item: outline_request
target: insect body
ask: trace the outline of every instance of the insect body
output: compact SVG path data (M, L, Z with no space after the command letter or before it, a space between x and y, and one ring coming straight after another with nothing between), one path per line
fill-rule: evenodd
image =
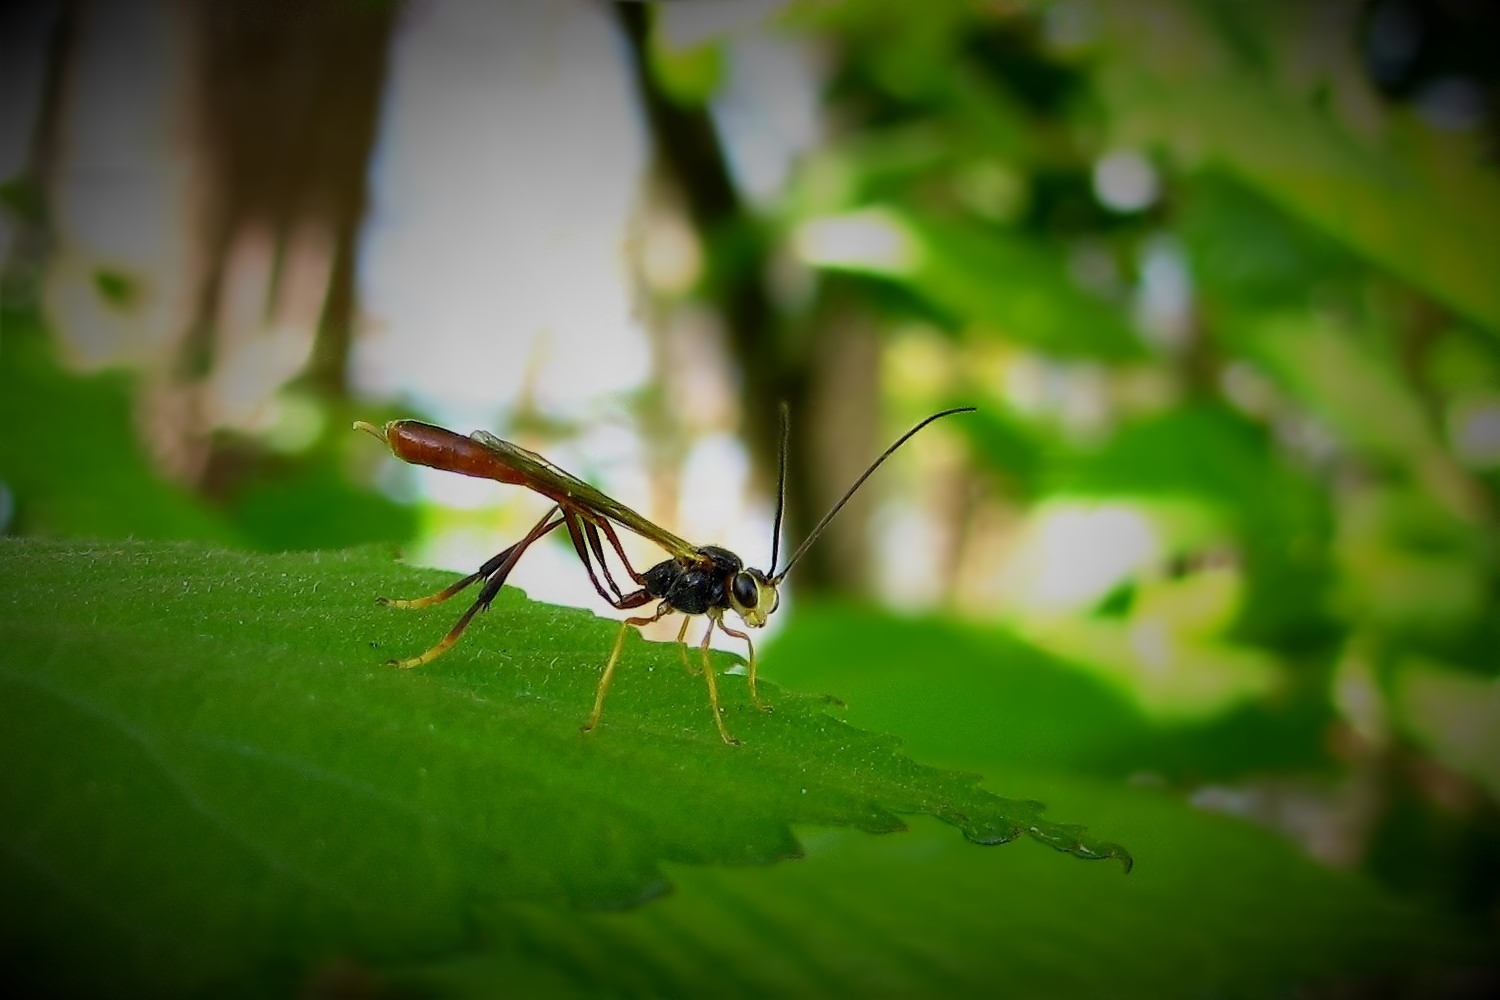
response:
M410 463L526 487L552 501L553 505L522 539L491 558L476 571L435 594L412 600L379 599L387 607L418 608L448 600L476 582L484 581L478 597L443 639L419 656L390 661L405 668L429 663L456 643L477 612L487 609L524 552L537 540L560 527L564 528L597 593L615 608L628 611L657 601L651 614L624 619L599 683L592 712L583 730L592 730L598 723L629 626L642 626L679 612L685 616L676 640L686 665L685 635L692 616L704 615L710 621L699 647L714 719L724 742L735 744L722 719L715 676L707 656L714 628L748 643L748 688L756 706L765 710L756 687L756 657L751 637L724 622L730 610L747 626L761 628L779 604L778 588L791 568L853 494L885 459L921 428L941 417L974 409L965 407L942 411L921 421L882 453L823 518L778 573L776 568L785 495L787 424L784 410L779 484L770 573L747 567L737 555L719 546L691 544L533 452L481 430L467 436L414 420L395 420L380 428L361 420L353 425L383 440L395 456ZM658 544L670 557L642 572L635 570L624 551L616 528L622 528ZM606 559L605 544L614 552L633 585L624 589L616 583Z

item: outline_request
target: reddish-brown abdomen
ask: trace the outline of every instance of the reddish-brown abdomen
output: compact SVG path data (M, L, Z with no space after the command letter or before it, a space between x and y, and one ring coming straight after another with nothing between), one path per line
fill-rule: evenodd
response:
M496 454L468 437L440 427L413 420L397 420L386 424L383 435L394 455L404 461L473 477L490 479L502 482L527 485L522 475L500 460Z

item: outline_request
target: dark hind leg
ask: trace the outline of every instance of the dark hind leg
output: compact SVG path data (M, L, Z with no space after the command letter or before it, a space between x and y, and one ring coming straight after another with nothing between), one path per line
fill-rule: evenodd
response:
M419 609L448 600L479 580L488 577L498 569L511 555L516 546L514 545L497 554L483 564L480 569L438 592L429 596L413 599L396 599L384 597L376 597L377 603L383 606L405 609Z
M633 568L623 549L621 542L612 524L607 520L599 520L598 527L602 530L634 581L639 585L644 585L646 579Z
M566 526L577 555L589 574L590 581L599 595L613 606L620 607L625 595L610 573L597 537L588 523L582 520L578 513L570 510L564 512ZM598 569L593 565L596 559L598 563ZM603 582L599 579L602 572Z
M459 639L477 613L487 608L501 589L507 577L528 547L540 538L564 523L560 507L554 507L532 528L524 538L486 562L480 571L429 597L410 601L382 601L392 607L417 608L446 600L481 578L485 579L485 584L475 602L460 618L443 639L423 653L415 657L390 660L391 664L406 668L419 666L432 661L452 647Z
M596 532L590 522L582 520L576 512L564 511L563 516L576 551L587 572L596 592L606 601L619 610L627 610L642 606L655 597L643 588L628 594L624 593L611 576ZM639 577L622 554L621 558L632 577ZM589 549L599 564L599 572L595 570ZM605 582L599 579L601 571Z

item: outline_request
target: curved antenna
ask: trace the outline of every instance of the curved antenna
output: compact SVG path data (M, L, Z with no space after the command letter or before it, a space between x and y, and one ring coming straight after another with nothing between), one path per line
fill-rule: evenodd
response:
M770 566L770 574L774 576L776 564L778 560L786 497L786 476L790 429L790 406L784 399L779 406L780 414L781 432L777 494L778 499L774 522Z
M941 418L954 414L975 411L977 407L965 406L947 409L933 414L919 422L899 438L878 457L871 464L812 530L781 571L770 578L770 583L779 584L837 514L846 504L860 487L884 461L913 436L929 424Z

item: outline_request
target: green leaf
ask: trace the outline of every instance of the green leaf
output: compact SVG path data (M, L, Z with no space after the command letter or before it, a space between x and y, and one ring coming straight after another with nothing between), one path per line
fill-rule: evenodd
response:
M708 715L702 680L686 676L672 647L631 641L599 730L579 732L616 627L585 612L535 604L508 590L455 650L421 670L395 670L381 661L422 650L445 631L454 615L398 612L373 605L375 594L420 595L450 578L399 566L375 550L259 556L184 544L0 541L0 727L9 776L0 791L7 932L38 941L43 970L70 968L84 956L107 952L113 973L163 991L198 989L274 964L297 967L334 952L379 957L388 962L459 948L469 937L476 909L519 899L607 908L634 905L667 889L662 862L768 863L801 854L792 823L899 831L902 813L935 815L984 845L1028 835L1084 857L1130 858L1122 849L1040 817L1041 804L996 798L970 776L927 769L897 754L894 739L860 732L824 713L824 701L767 687L774 714L756 712L739 676L720 681L728 725L745 743L725 747Z
M1345 122L1318 95L1343 86L1339 60L1329 60L1325 77L1310 76L1298 58L1270 68L1245 55L1243 41L1253 30L1280 52L1300 53L1307 44L1320 44L1328 27L1303 4L1300 16L1281 23L1278 16L1299 7L1245 6L1255 23L1228 30L1215 16L1224 5L1196 0L1167 0L1151 4L1152 32L1141 35L1142 13L1132 5L1108 6L1108 53L1098 61L1096 92L1108 109L1117 142L1171 148L1183 162L1225 169L1310 226L1466 316L1493 335L1500 331L1500 250L1493 236L1500 221L1500 187L1473 137L1445 135L1397 113L1372 128L1371 110L1361 92L1346 100Z
M1058 464L1050 485L1068 494L1131 499L1196 498L1227 520L1233 545L1245 563L1246 600L1237 625L1238 634L1258 639L1306 632L1321 626L1329 573L1326 537L1331 530L1326 498L1318 485L1296 471L1274 447L1268 433L1223 406L1202 401L1124 424L1099 447L1079 451Z
M1209 317L1325 307L1333 289L1348 287L1352 296L1370 279L1369 267L1350 249L1288 212L1225 170L1204 169L1183 180L1176 226L1190 259L1194 278Z
M701 107L706 105L720 88L725 77L725 59L721 45L711 41L689 46L675 46L664 36L659 17L652 24L648 51L651 73L656 83L668 98L685 107Z
M1063 356L1087 355L1109 360L1137 359L1145 353L1142 343L1116 306L1081 289L1070 275L1062 251L1010 230L928 217L883 206L806 220L794 235L798 251L812 265L887 278L907 288L961 323L971 323L999 335Z
M1247 325L1240 335L1247 350L1291 392L1319 414L1353 449L1405 474L1458 520L1475 521L1482 516L1484 502L1471 480L1448 452L1414 392L1406 385L1392 364L1362 343L1357 331L1330 319L1294 314L1276 314Z
M1410 658L1402 662L1394 677L1393 705L1396 721L1404 733L1442 762L1479 783L1492 796L1500 799L1500 689L1493 676L1458 670L1444 664L1420 658Z
M1103 786L1045 773L1007 772L1005 779L1100 809L1154 851L1127 880L1093 866L1057 865L1040 849L982 851L926 819L900 837L873 838L846 831L809 831L805 860L764 870L671 865L678 892L630 914L560 914L534 907L504 913L513 935L477 953L380 972L390 984L417 992L481 997L500 994L582 996L943 996L1085 998L1186 998L1302 995L1297 985L1418 971L1434 964L1474 961L1474 940L1363 880L1323 869L1271 834L1176 803L1164 794Z
M975 452L989 470L1003 481L1008 490L1019 497L1031 499L1041 492L1054 445L1045 433L1027 424L1024 419L1000 404L991 404L973 415L961 428Z

